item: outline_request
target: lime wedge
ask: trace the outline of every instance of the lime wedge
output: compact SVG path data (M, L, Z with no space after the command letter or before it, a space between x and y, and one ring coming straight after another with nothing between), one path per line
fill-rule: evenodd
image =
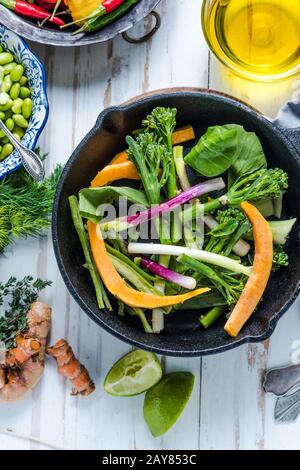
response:
M191 395L194 384L194 375L188 372L176 372L164 376L162 380L150 390L146 394L144 402L144 418L153 436L158 437L166 433L176 422L182 413Z
M111 368L106 377L104 383L104 388L107 393L115 396L128 397L143 393L157 383L162 378L162 371L161 366L157 358L153 353L149 353L141 350L134 350L123 357Z

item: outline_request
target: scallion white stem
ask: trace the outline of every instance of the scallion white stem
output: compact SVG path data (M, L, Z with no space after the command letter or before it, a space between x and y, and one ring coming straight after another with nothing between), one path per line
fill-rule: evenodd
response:
M176 256L186 255L198 260L221 267L230 271L238 273L242 273L248 276L250 276L252 272L252 267L244 266L240 262L224 256L202 250L192 249L180 246L166 245L147 243L130 243L128 246L128 252L132 254L146 254L150 255L154 254Z

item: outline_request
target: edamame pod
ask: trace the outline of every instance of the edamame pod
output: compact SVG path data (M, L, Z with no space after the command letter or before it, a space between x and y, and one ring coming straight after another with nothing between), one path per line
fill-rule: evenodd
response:
M13 102L13 104L11 108L14 114L21 114L22 110L23 100L20 98L16 98Z
M12 144L10 143L8 143L3 146L0 156L0 161L7 157L8 156L12 153L14 149Z
M20 92L20 98L24 99L30 97L31 93L31 91L28 87L22 86L21 85Z
M1 93L0 94L0 106L5 105L9 102L10 98L10 97L7 93L3 92Z
M1 89L2 91L8 93L12 85L12 81L11 80L10 75L6 75L3 80L2 86Z
M10 74L10 73L17 65L17 63L16 62L13 62L6 64L3 66L4 74L5 75Z
M23 115L25 119L29 119L32 113L33 105L33 103L31 99L30 98L26 98L23 102L22 107L22 115Z
M27 120L26 120L22 114L13 114L12 118L17 126L18 126L22 128L27 128L29 124Z
M18 98L20 93L21 87L19 83L14 83L11 88L10 91L10 98L14 100Z
M5 122L6 127L11 131L13 131L15 124L12 118L8 118Z
M23 75L24 71L24 67L20 64L19 64L15 67L14 67L10 74L10 75L12 82L18 82L21 78Z
M21 87L26 86L28 82L28 81L27 77L23 75L20 80L20 83Z
M12 54L9 52L1 52L0 55L0 65L4 65L7 64L11 62L13 62L14 58Z
M13 103L13 99L12 101L9 97L9 102L8 100L7 104L3 105L0 105L0 111L5 111L9 110L12 107Z
M24 129L21 128L17 126L15 126L14 129L14 135L18 135L20 140L22 139L25 133Z

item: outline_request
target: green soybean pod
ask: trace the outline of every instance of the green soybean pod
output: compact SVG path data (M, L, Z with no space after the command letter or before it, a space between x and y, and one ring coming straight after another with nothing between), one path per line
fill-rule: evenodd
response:
M20 97L23 99L30 97L31 93L31 91L28 87L22 86L21 85L20 92Z
M3 80L3 82L1 88L2 91L8 93L12 85L12 81L11 80L10 75L6 75Z
M22 139L25 133L24 129L20 128L19 126L15 126L14 129L14 135L18 135L20 140Z
M12 115L13 113L11 109L9 109L5 111L5 120L11 117L12 117Z
M13 102L12 106L11 107L13 113L16 114L21 114L22 110L22 108L23 100L20 98L16 98Z
M19 82L21 78L23 75L24 71L24 67L20 64L19 64L15 67L14 67L10 74L11 80L14 82Z
M8 118L5 122L6 127L11 131L13 131L13 130L15 126L15 124L12 118Z
M2 160L8 156L12 153L14 149L12 144L10 143L8 143L3 146L0 156L0 160Z
M3 92L1 93L0 94L0 105L5 105L9 102L10 98L10 97L7 93Z
M6 136L5 132L4 131L0 129L0 139L1 139Z
M21 87L26 86L28 82L28 78L27 77L23 75L20 80L20 83Z
M2 147L3 148L1 144L0 145L0 155L2 151Z
M9 110L12 106L13 104L13 100L9 99L10 100L6 103L8 104L2 105L0 105L0 111L5 111Z
M4 75L10 74L10 73L18 64L16 62L13 62L3 65Z
M6 116L6 113L4 111L0 111L0 118L2 121L5 120Z
M17 126L18 126L22 128L27 128L29 124L27 120L26 120L22 114L13 114L12 118Z
M18 82L13 84L10 90L10 98L14 100L18 98L20 93L21 87L19 83Z
M33 103L31 99L30 98L26 98L23 102L22 107L22 113L25 119L29 119L32 113L33 105Z
M20 135L14 132L13 131L13 136L19 141L21 141L21 139Z
M14 61L14 59L13 55L9 52L1 52L0 55L0 65L5 65L9 63Z
M2 144L6 144L10 142L9 138L5 135L1 140L2 142Z

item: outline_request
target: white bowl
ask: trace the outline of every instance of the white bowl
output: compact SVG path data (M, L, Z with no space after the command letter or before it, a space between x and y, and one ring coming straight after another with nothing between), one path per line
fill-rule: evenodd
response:
M36 145L38 138L42 131L47 121L49 112L49 106L46 91L46 75L44 67L36 56L32 52L23 39L0 24L0 45L11 52L16 58L25 68L25 74L28 78L29 86L32 92L31 97L33 101L33 111L29 122L29 126L21 142L29 149L34 149ZM0 162L0 180L10 173L21 167L22 163L18 154L15 150L12 154Z

